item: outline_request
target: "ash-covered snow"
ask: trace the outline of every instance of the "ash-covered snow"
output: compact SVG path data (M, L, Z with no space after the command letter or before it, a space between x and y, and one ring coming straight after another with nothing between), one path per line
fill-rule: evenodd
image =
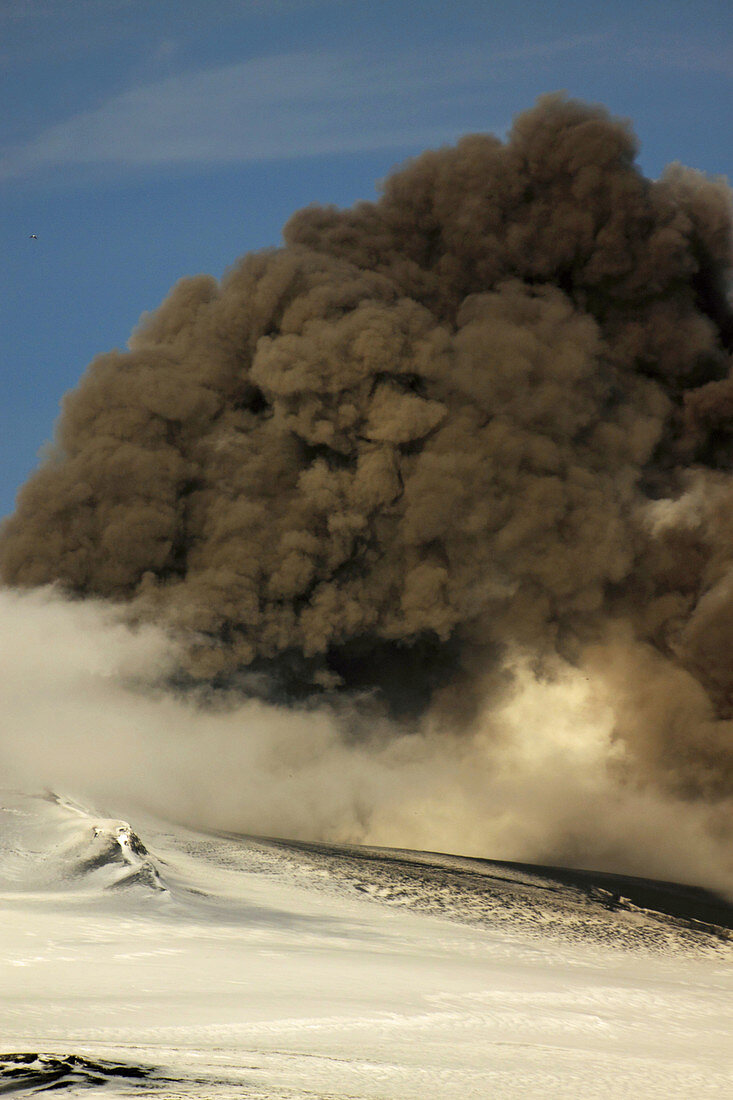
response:
M137 815L128 822L57 797L0 792L0 1094L35 1095L51 1088L69 1095L414 1100L486 1098L648 1098L733 1097L733 908L701 891L637 880L421 853L323 846L194 832Z

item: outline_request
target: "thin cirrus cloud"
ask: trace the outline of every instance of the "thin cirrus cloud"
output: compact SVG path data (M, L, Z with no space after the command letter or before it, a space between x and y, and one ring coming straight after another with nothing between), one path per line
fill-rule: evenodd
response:
M181 74L119 94L98 107L54 124L23 145L6 150L0 158L0 179L21 178L43 169L118 164L134 167L255 161L311 155L364 151L451 139L461 132L482 91L519 63L585 49L597 43L597 36L587 35L541 43L529 43L501 51L441 49L418 57L360 58L325 52L301 52L254 59L202 71Z
M654 43L644 42L634 43L629 49L629 57L640 65L676 70L692 73L700 73L733 78L733 47L724 42L714 47L685 40L679 37L667 36Z

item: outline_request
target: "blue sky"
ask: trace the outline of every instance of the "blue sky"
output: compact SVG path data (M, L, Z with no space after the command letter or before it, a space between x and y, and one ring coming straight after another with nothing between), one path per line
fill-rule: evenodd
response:
M0 358L3 392L0 414L0 515L11 511L15 493L51 436L62 393L76 383L94 354L123 344L143 311L155 308L178 277L204 271L220 275L243 252L279 243L281 226L293 210L312 201L346 204L375 195L378 181L405 158L474 130L501 133L543 92L561 89L631 118L641 144L640 167L653 177L672 159L733 180L733 3L729 0L619 0L615 3L533 0L0 0L0 242L3 260L0 293Z

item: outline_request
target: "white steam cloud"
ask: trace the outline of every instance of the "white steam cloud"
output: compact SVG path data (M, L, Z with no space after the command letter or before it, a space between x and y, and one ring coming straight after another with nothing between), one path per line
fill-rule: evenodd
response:
M102 805L107 812L129 814L138 806L171 819L203 827L334 842L355 842L463 853L501 859L565 864L700 883L733 893L733 862L730 855L730 805L686 801L635 785L625 771L626 748L616 734L618 710L600 674L572 667L558 658L538 672L518 653L505 665L506 686L469 733L451 734L433 714L416 733L404 734L376 726L368 739L350 742L329 710L290 709L252 700L216 710L158 689L162 678L176 666L176 645L158 627L129 628L119 609L100 601L70 602L51 589L26 592L0 591L0 636L2 642L0 766L5 787L49 788Z

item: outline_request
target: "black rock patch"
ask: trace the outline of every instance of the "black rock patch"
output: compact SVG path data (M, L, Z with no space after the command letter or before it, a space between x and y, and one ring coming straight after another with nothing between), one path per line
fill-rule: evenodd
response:
M90 1059L74 1054L55 1055L30 1052L0 1054L0 1094L9 1095L24 1093L34 1095L47 1091L71 1088L103 1086L121 1078L146 1080L158 1075L149 1067Z

